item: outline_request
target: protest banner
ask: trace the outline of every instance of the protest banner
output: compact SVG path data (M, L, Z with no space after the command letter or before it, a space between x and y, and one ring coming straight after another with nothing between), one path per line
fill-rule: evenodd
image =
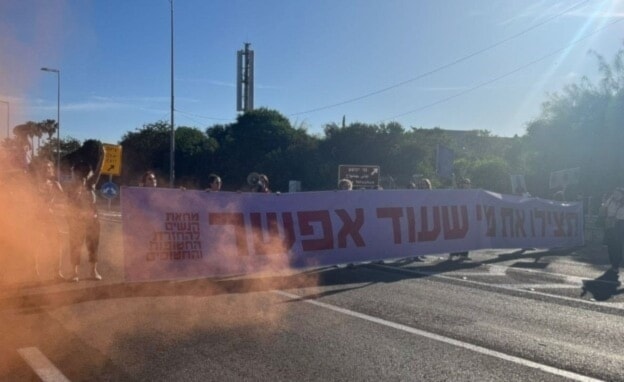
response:
M278 194L239 193L231 192L209 193L201 191L151 188L123 187L122 192L122 215L126 280L135 281L238 275L253 272L302 268L490 248L545 248L578 246L583 244L583 218L582 205L578 203L562 203L541 199L498 194L482 190L440 190L428 191L398 190L337 192L331 191Z

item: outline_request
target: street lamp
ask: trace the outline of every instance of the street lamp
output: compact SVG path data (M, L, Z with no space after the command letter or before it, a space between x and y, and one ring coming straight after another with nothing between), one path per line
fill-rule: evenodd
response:
M9 139L10 121L10 104L8 101L4 101L0 100L0 103L3 103L7 105L7 119L6 123L7 127L7 139Z
M174 115L174 27L173 0L169 0L170 4L171 31L170 36L171 34L171 58L171 71L170 75L171 87L171 108L170 112L171 114L170 119L171 117L170 146L170 187L174 188L175 182L175 138Z
M61 160L60 137L60 70L51 68L44 67L40 70L48 72L56 73L57 77L57 177L60 184L61 181Z

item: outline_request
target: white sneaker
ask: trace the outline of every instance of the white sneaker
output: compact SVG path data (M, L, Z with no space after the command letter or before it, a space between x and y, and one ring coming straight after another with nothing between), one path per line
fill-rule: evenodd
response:
M92 277L93 279L98 281L102 280L102 276L96 271L98 270L93 270L92 273Z

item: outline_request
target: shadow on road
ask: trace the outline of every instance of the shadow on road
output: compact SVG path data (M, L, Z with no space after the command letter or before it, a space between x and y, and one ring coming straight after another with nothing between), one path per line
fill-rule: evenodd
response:
M619 294L624 294L624 288L617 289L621 284L619 281L618 273L609 269L608 271L594 280L587 280L583 281L581 297L585 296L588 293L592 295L595 300L600 301L605 301Z
M17 308L25 312L46 308L52 308L96 300L139 297L176 296L207 296L225 294L260 292L278 289L294 289L345 285L346 287L311 294L305 298L317 298L354 289L364 288L377 283L389 283L409 279L416 279L454 271L476 269L485 265L518 260L511 267L526 268L545 268L549 262L541 262L543 258L568 256L579 248L572 249L536 251L529 253L525 250L503 253L483 261L444 260L437 262L424 262L418 258L407 258L385 263L396 267L396 272L385 266L385 272L379 272L379 266L364 264L349 268L330 266L288 275L274 276L256 276L218 279L203 279L133 283L108 283L90 282L62 285L59 289L57 281L46 284L34 284L6 291L0 296L0 309ZM624 292L619 286L618 274L607 272L596 279L585 281L581 297L589 293L597 300L604 301ZM410 272L402 271L405 266Z
M0 310L16 308L24 313L35 312L45 308L53 308L97 300L143 297L186 296L210 296L215 295L259 292L280 289L284 290L336 285L349 285L348 289L355 289L382 282L394 282L405 279L404 275L387 272L382 273L371 269L367 270L361 267L350 268L326 267L289 275L264 277L227 278L223 279L200 279L176 281L166 281L131 283L108 283L94 282L66 283L61 290L55 290L50 287L57 284L33 284L4 293L0 298ZM329 294L338 293L343 290L322 292ZM366 284L354 288L353 284Z

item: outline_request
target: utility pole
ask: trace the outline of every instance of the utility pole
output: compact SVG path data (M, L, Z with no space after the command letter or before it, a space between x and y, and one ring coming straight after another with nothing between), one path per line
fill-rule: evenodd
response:
M60 130L61 127L60 120L60 70L58 69L44 67L40 70L47 72L55 73L57 77L57 138L57 178L60 184L61 180L61 153Z
M170 96L171 100L170 117L171 121L170 142L170 187L175 187L175 136L174 113L174 21L173 4L173 0L170 0L171 32L171 71L170 75L171 87L171 94Z
M7 101L0 100L0 103L3 103L7 105L7 111L6 124L7 134L6 138L9 139L10 137L10 103Z

